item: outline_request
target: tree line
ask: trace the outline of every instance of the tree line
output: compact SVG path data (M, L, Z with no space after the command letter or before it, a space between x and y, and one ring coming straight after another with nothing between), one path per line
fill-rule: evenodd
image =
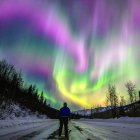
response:
M47 101L43 96L43 90L41 94L40 95L37 88L35 85L23 86L25 85L23 79L21 75L21 72L17 72L14 66L14 65L9 64L5 61L7 60L1 60L0 63L0 106L1 108L5 108L6 105L10 105L13 102L17 103L23 108L27 108L31 110L33 112L39 112L39 114L44 114L51 118L57 118L58 116L58 110L55 109L50 107L47 103Z
M109 84L108 86L108 90L107 92L105 104L106 104L106 111L102 112L98 112L94 113L94 115L92 116L99 118L108 118L112 117L112 118L124 116L133 116L135 117L140 116L140 92L136 92L136 86L132 81L128 81L125 85L129 99L129 103L127 103L125 98L126 97L122 96L119 97L117 92L116 90L116 86L114 85Z

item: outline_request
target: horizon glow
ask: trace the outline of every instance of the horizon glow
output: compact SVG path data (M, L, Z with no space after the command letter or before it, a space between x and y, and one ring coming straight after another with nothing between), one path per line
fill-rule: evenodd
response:
M128 0L124 1L108 0L101 1L97 0L78 0L74 1L68 0L64 2L63 0L58 1L42 0L38 1L30 0L32 1L24 0L4 0L0 2L0 59L5 59L10 63L14 64L18 70L22 70L23 78L26 84L35 84L38 88L40 93L44 91L44 96L53 107L58 108L63 104L63 101L67 101L70 107L74 110L80 108L89 108L95 105L104 105L105 101L108 84L111 83L116 85L117 91L119 96L125 96L126 100L128 98L125 86L125 83L130 80L136 84L136 88L140 83L139 77L140 67L139 63L140 55L140 42L139 38L140 34L140 2L136 0Z

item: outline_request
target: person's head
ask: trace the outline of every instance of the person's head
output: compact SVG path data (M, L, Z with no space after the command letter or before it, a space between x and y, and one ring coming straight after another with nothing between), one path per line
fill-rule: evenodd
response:
M63 105L65 106L63 107L67 107L67 103L65 101Z

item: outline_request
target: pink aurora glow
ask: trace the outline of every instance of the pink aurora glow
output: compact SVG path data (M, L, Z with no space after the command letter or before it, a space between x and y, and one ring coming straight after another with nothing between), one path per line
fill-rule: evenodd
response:
M19 18L23 20L24 19L31 27L45 35L47 38L48 36L51 38L57 43L57 46L62 47L67 51L73 55L76 61L75 68L76 66L75 70L83 72L85 70L86 66L86 51L80 41L81 40L75 40L69 32L69 29L63 21L58 18L56 14L55 15L51 13L50 12L49 10L46 12L38 8L36 11L36 7L28 3L23 3L25 4L19 3L6 2L1 5L0 6L0 22L5 23L5 22L9 22L14 18Z

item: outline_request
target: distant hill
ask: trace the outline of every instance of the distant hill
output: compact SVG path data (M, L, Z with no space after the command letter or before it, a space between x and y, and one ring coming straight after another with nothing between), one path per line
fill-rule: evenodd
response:
M107 110L110 110L112 108L110 107L99 107L97 108L91 109L87 109L75 111L72 112L75 114L82 115L83 117L85 116L89 117L87 116L91 116L91 114L99 112L97 113L102 112L103 112Z
M107 107L100 107L92 109L88 109L75 111L72 113L79 115L84 118L84 117L89 118L102 118L106 119L108 118L112 118L112 111L113 107L109 106ZM119 105L117 108L117 117L129 116L130 117L140 117L140 101L136 101L138 102L134 102L134 103L123 106L120 107Z

